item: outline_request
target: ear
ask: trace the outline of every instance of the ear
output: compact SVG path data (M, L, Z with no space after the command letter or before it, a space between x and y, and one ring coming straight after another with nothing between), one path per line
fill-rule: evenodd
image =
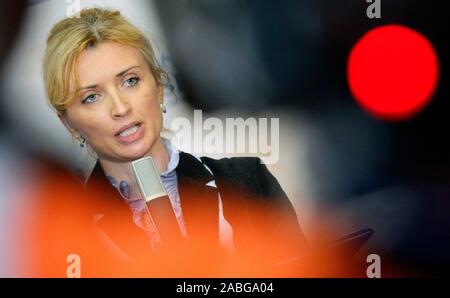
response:
M58 117L61 122L71 134L73 136L77 136L81 134L71 125L71 124L69 120L68 120L66 115L62 115L58 114Z

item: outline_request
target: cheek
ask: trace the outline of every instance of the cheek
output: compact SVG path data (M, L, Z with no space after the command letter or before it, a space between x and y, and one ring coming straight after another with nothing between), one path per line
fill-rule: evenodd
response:
M147 106L147 107L151 107L152 109L156 106L159 105L157 97L157 91L152 88L147 88L142 94L143 101L144 101Z
M82 135L87 138L89 143L98 142L102 140L102 136L109 135L109 131L111 128L111 124L106 121L102 121L103 117L98 114L95 115L78 119L75 124Z
M87 138L91 139L91 142L100 139L100 136L104 134L102 131L102 124L100 123L98 124L92 123L92 125L84 125L83 129L84 133Z
M144 116L146 117L150 117L150 119L154 119L154 121L159 122L161 118L161 113L160 104L158 100L156 91L154 90L147 90L146 92L142 94L139 104L138 110L143 111Z

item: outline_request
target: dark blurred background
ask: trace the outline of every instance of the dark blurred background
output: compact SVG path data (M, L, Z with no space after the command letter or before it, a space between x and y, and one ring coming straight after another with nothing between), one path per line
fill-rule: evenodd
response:
M380 183L399 179L442 180L447 181L450 168L450 139L446 138L449 117L448 56L449 39L447 34L449 12L446 1L381 1L382 19L369 19L365 14L369 4L362 0L344 1L303 1L299 0L265 1L238 0L234 1L156 1L177 70L179 83L182 87L187 99L195 106L205 109L215 109L237 105L253 111L281 106L306 112L329 131L330 147L351 147L351 131L358 135L358 121L366 123L360 129L365 131L361 135L368 138L380 131L388 133L389 155L383 157L384 161L379 170L383 173ZM374 119L358 107L350 94L346 76L347 58L352 47L365 32L384 24L403 24L425 35L433 45L439 58L440 72L438 87L430 104L420 113L408 121L390 123ZM364 190L364 185L358 184L351 187L345 195ZM335 120L346 118L350 123L335 126ZM347 148L341 157L359 155ZM370 144L365 150L375 150L376 144ZM376 186L377 181L370 181L366 187Z
M368 226L376 229L372 248L381 251L409 268L419 267L425 272L448 272L450 261L450 200L449 192L450 156L450 140L447 136L447 130L450 125L448 32L450 12L447 1L391 1L381 0L381 19L368 19L366 10L370 3L362 0L342 1L304 1L300 0L264 1L239 0L233 1L169 1L161 0L156 2L177 73L177 80L187 100L197 107L212 111L237 106L253 113L280 108L293 116L307 117L319 136L320 141L310 146L307 152L308 168L313 178L313 197L325 205L342 209L342 215L351 221L354 228ZM350 94L346 74L349 51L368 30L385 24L403 24L423 34L433 45L438 55L440 75L437 88L429 105L412 118L402 121L385 121L374 118L360 108Z

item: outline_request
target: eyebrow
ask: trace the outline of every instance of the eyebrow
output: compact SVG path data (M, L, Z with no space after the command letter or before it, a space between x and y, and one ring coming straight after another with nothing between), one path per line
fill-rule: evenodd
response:
M116 79L117 78L122 76L129 71L134 68L140 68L140 66L131 66L115 75ZM82 90L96 88L98 85L99 84L96 84L92 85L80 88L77 90L80 91Z

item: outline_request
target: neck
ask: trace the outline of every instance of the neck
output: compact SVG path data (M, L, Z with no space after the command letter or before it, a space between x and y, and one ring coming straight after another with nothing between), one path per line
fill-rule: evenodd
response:
M121 162L113 161L99 158L99 161L106 175L114 177L117 182L124 180L129 184L130 188L130 198L141 197L138 186L135 179L131 163L133 161ZM161 173L167 170L167 166L169 161L169 155L165 146L162 139L158 138L153 145L148 153L143 156L151 156L160 174Z

